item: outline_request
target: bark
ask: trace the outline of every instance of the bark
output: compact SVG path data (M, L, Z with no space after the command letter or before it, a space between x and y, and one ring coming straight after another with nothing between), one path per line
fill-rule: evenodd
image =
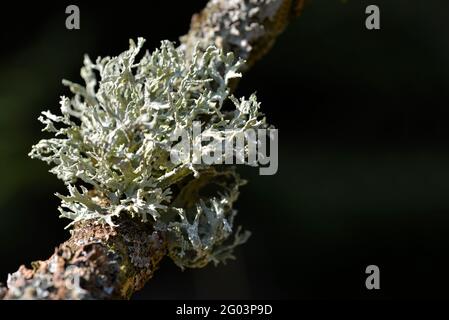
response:
M167 243L164 235L153 230L151 224L138 221L131 218L120 218L117 228L90 222L78 223L73 228L70 239L60 245L48 260L33 262L30 270L22 265L18 271L8 277L7 287L0 287L0 298L7 299L129 299L134 292L142 288L158 268L159 263L166 254ZM246 70L271 49L276 38L284 29L292 17L298 15L305 0L210 0L202 12L193 16L190 31L181 38L181 47L185 52L188 60L197 45L201 49L205 50L209 45L213 44L227 51L232 51L238 56L247 60Z
M180 38L183 47L189 59L196 46L203 50L212 44L222 49L226 52L232 51L239 57L246 60L245 69L249 68L271 49L276 39L283 31L291 19L299 15L306 0L210 0L204 10L198 14L193 15L189 32Z
M119 220L117 227L104 226L90 222L78 223L72 231L70 239L56 248L54 253L48 260L33 262L31 270L22 265L18 271L8 277L8 290L3 292L5 299L127 299L131 297L132 293L142 288L147 280L151 278L156 270L161 259L165 256L166 248L163 236L152 229L151 225L131 218Z

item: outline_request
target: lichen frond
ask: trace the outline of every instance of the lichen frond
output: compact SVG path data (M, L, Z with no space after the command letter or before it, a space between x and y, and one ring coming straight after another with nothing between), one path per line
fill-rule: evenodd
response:
M235 181L213 197L196 197L193 205L185 207L186 203L179 200L184 186L191 180L199 179L204 172L210 172L211 165L197 164L192 158L186 157L176 162L170 161L170 152L177 143L171 138L179 131L187 131L199 120L203 134L218 135L224 144L227 138L219 132L229 131L237 133L245 129L265 127L265 119L260 116L258 99L253 95L248 100L231 97L229 85L231 79L241 76L238 71L244 61L234 59L232 52L226 54L214 47L209 47L204 53L196 52L191 60L185 58L183 52L168 41L163 41L158 49L137 59L145 40L139 37L137 44L130 40L130 49L115 57L98 58L94 62L86 55L81 73L86 85L63 81L75 95L71 98L61 96L60 107L61 115L55 115L48 111L43 112L39 120L46 126L43 130L53 133L55 137L42 140L33 147L30 156L44 161L53 166L51 171L68 186L68 196L57 194L61 201L60 212L62 217L71 219L73 223L83 220L93 220L113 226L115 217L126 214L151 223L171 235L171 256L179 266L199 267L209 262L223 260L231 256L228 249L245 240L247 235L242 236L229 246L222 245L234 233L233 220L235 212L231 207L238 193L239 180L233 169L226 169ZM209 152L208 144L203 142L203 153ZM211 177L206 183L213 183L215 178Z

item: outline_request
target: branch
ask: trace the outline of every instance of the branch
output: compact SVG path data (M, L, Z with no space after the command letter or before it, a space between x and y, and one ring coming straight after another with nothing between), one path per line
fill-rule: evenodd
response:
M71 238L55 249L55 253L47 261L37 261L32 263L32 269L21 266L18 271L8 277L8 290L3 292L5 299L50 299L54 300L65 299L128 299L136 291L142 288L146 282L152 277L160 261L166 254L165 242L161 234L153 231L151 226L131 218L119 220L117 228L88 222L76 224L73 230Z
M201 13L193 15L189 32L180 38L183 47L189 59L197 45L204 50L212 44L226 52L232 51L239 57L246 60L245 70L249 69L254 63L265 55L272 47L276 39L284 30L290 20L300 14L306 0L237 0L233 1L225 0L211 0Z
M79 222L74 225L70 239L60 245L48 260L33 262L31 270L22 265L18 271L8 277L7 287L0 288L0 298L9 299L129 299L134 292L142 288L153 275L163 257L167 254L168 242L165 233L156 231L150 223L144 223L130 217L126 218L120 217L116 223L116 227L91 221ZM269 51L278 35L282 32L290 19L298 14L305 0L211 0L202 12L193 16L190 31L181 38L181 48L190 60L197 45L200 50L205 50L211 43L227 52L232 51L238 56L246 60L245 71ZM193 184L192 191L180 193L178 200L186 206L193 201L186 198L186 193L193 197L200 182ZM184 185L193 179L188 171L184 174L176 178L176 183Z

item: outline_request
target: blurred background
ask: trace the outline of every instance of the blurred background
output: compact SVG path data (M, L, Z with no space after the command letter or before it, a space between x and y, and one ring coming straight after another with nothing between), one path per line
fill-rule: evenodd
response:
M239 172L250 181L242 190L237 206L239 213L237 222L253 232L250 241L236 251L237 260L219 266L181 272L169 259L165 259L155 276L134 299L256 298L260 299L359 298L448 298L449 191L449 48L448 1L406 1L310 0L301 16L291 24L268 55L241 80L237 95L248 95L255 91L270 122L280 129L279 171L275 176L258 176L258 169L241 167ZM65 192L63 184L49 172L46 163L26 157L32 145L44 136L37 118L42 110L58 111L59 96L70 92L60 84L63 78L79 82L83 54L87 53L92 57L118 54L128 48L128 39L142 36L147 39L146 48L153 50L163 38L175 41L188 30L191 16L202 8L207 1L130 1L120 3L109 1L60 1L56 4L22 4L18 2L2 7L0 15L1 50L0 57L0 282L6 282L7 274L17 270L19 265L49 258L55 247L70 235L63 227L70 221L58 219L56 192ZM381 31L368 31L365 27L365 7L376 3L381 9ZM78 4L81 14L81 30L65 29L65 7L70 4ZM365 290L365 267L371 264L379 265L381 290Z

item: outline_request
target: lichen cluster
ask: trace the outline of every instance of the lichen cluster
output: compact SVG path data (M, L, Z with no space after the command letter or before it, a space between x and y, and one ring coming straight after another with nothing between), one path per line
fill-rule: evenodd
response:
M94 63L86 55L81 73L86 85L64 81L75 95L71 98L61 97L60 116L46 110L39 119L45 126L44 130L53 133L54 137L42 140L31 149L30 157L41 159L53 166L51 171L68 186L68 195L56 194L61 200L60 210L61 216L72 220L71 224L87 220L114 226L122 215L128 215L150 224L167 236L169 255L180 267L201 267L212 261L216 263L232 256L232 248L246 240L248 233L240 234L233 224L235 212L232 205L238 196L238 188L242 183L233 167L194 164L188 156L177 162L170 161L170 152L178 143L172 137L181 131L188 131L194 121L200 121L202 132L219 132L233 130L236 134L250 128L257 129L267 126L259 111L259 104L254 95L247 100L230 96L230 80L241 76L238 71L244 62L235 60L232 53L226 54L214 47L195 52L191 58L186 58L183 51L167 41L163 41L160 48L151 53L146 52L138 60L144 41L140 37L137 44L130 40L130 49L115 57L98 58ZM207 143L203 141L203 152L208 152Z
M245 69L251 65L268 51L272 46L277 35L283 31L290 15L292 10L299 10L304 1L300 0L228 0L224 1L220 0L209 0L203 12L193 17L190 32L181 38L182 48L186 50L187 55L193 54L197 45L204 51L212 43L221 48L227 52L231 51L237 54L241 58L246 60Z

